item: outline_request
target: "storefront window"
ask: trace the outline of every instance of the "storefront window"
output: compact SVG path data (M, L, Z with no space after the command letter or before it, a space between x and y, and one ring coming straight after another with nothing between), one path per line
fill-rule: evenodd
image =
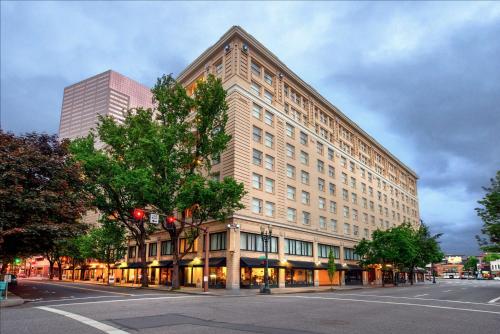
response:
M258 288L264 284L264 272L265 268L241 268L241 279L240 284L242 288ZM278 268L268 268L269 282L270 287L278 287Z
M209 270L209 287L212 288L225 288L226 286L226 267L210 267Z
M310 286L314 285L313 270L309 269L285 269L285 286Z

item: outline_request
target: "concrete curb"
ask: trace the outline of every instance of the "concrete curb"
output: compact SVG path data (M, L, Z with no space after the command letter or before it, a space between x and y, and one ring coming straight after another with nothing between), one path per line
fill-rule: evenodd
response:
M0 308L3 308L17 306L22 305L25 301L24 299L16 295L11 292L8 292L8 299L4 299L0 301Z

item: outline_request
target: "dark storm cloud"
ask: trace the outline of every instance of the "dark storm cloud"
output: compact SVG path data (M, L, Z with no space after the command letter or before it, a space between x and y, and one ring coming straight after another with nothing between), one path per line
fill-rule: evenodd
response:
M470 205L481 197L481 186L488 184L489 180L500 167L500 87L500 25L497 21L490 24L471 24L455 32L452 37L432 52L415 57L349 68L334 75L331 79L336 85L345 86L345 90L368 109L384 116L390 123L387 127L402 138L410 139L414 144L416 164L412 166L420 176L420 188L446 191L450 186L463 187ZM472 210L460 221L437 221L431 222L435 229L445 233L443 244L449 250L465 249L469 251L477 249L472 236L479 232L480 223ZM443 203L435 203L436 208L445 211L452 209L442 207ZM397 146L397 143L385 143L389 146ZM457 194L447 193L451 197ZM422 216L425 220L425 209Z

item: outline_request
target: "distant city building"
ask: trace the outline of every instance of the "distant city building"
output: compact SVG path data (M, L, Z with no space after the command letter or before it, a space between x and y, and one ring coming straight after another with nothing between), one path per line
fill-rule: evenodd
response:
M420 222L416 173L402 162L299 77L257 40L239 27L234 26L179 75L178 80L192 95L198 82L211 74L221 79L226 90L229 109L227 130L233 138L226 151L213 163L212 176L219 179L230 176L243 183L248 192L243 201L245 208L237 212L226 222L210 223L210 286L234 289L260 287L264 278L263 247L260 232L261 225L272 225L273 237L270 243L270 286L283 287L328 285L329 281L326 268L328 254L331 249L336 257L338 270L334 279L335 284L368 284L381 282L382 274L377 265L365 272L357 265L358 259L353 247L363 238L370 238L372 232L378 229L385 230L409 221L416 228ZM97 113L108 113L122 120L120 109L138 104L150 105L151 99L143 85L134 90L121 90L112 85L114 72L110 71L66 88L61 123L61 137L85 136L94 124ZM147 249L151 284L169 284L171 280L172 251L167 232L158 232L148 240ZM180 279L184 286L201 286L203 278L202 269L203 247L196 242L194 248L181 262ZM131 240L125 262L113 270L117 282L137 282L139 278L138 252L135 242ZM127 103L126 95L132 92L143 97Z

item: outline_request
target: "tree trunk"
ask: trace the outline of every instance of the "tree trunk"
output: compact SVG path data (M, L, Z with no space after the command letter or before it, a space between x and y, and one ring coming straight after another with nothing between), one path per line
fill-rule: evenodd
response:
M75 266L76 262L74 258L72 260L72 280L74 283L75 279Z
M108 286L110 284L109 280L110 276L110 264L108 260L107 267L107 282Z
M52 280L54 275L54 261L49 260L49 279Z
M57 260L59 261L56 261L58 265L58 278L61 282L62 280L62 265L61 260Z
M179 272L179 263L180 265L178 250L178 238L171 238L172 242L173 259L172 280L172 290L175 290L180 289Z
M141 286L144 287L148 287L147 265L146 262L146 247L144 234L142 234L139 240L139 255L141 262Z
M414 272L413 267L410 271L410 284L413 285L414 281Z

